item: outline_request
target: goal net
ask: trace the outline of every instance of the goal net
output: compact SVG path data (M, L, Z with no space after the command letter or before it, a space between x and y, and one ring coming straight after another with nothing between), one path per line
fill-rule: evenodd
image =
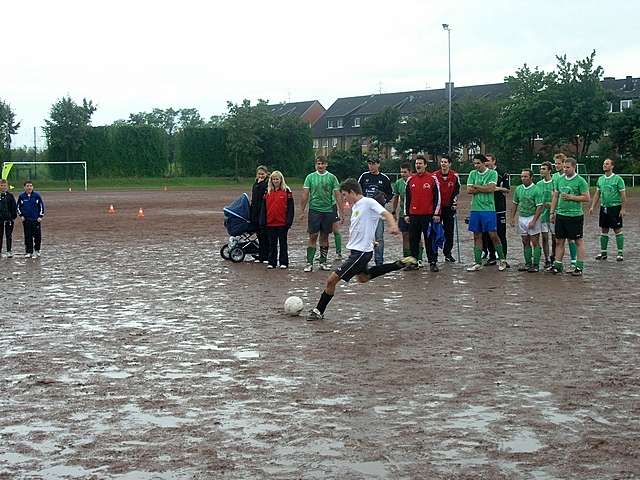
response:
M86 162L80 161L74 161L72 162L3 162L2 167L3 178L7 179L11 185L21 185L25 180L29 180L46 184L48 188L69 188L84 189L86 192L88 187L87 178L87 167Z

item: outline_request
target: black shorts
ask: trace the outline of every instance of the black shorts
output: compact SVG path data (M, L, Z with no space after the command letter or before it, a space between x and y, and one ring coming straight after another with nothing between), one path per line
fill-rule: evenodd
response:
M409 225L405 220L403 216L400 216L398 222L398 227L400 231L400 232L405 233L409 232Z
M557 239L562 239L575 240L583 238L583 230L584 216L569 216L557 215L555 222L555 235Z
M620 215L621 206L614 206L610 207L600 207L599 222L600 228L610 228L615 230L623 228L623 220Z
M320 212L310 209L308 216L308 234L314 234L320 232L328 234L332 232L333 224L339 221L336 205L334 206L332 212Z
M373 255L373 252L363 252L355 250L350 250L350 255L334 272L343 280L347 282L354 276L359 274L368 272L368 264Z

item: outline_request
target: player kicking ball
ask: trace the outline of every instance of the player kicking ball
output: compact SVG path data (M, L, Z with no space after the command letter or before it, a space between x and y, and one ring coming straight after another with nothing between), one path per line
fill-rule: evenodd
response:
M346 247L350 250L350 256L336 270L329 275L325 288L316 307L309 312L307 319L311 321L323 319L325 310L335 294L335 289L340 280L347 282L355 276L360 283L365 283L376 277L411 266L415 266L418 262L414 257L408 256L397 261L368 268L368 264L373 255L375 234L380 215L388 224L390 233L395 235L399 234L399 229L393 215L389 212L377 201L363 196L361 187L357 180L350 178L341 183L340 190L343 200L352 205L352 211L349 231L350 237Z
M516 215L519 211L518 222L518 230L522 240L525 263L518 268L518 271L526 271L530 273L535 273L539 271L539 266L542 252L540 245L541 222L540 219L543 209L543 198L542 193L533 181L533 172L529 169L523 169L521 173L521 178L522 184L516 188L513 198L513 206L510 225L515 228L516 222Z

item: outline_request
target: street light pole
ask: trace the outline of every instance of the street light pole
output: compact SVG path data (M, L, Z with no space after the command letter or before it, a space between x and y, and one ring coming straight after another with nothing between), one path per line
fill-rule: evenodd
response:
M449 24L442 24L443 29L447 31L448 35L448 155L450 156L452 153L452 95L451 70L451 29Z

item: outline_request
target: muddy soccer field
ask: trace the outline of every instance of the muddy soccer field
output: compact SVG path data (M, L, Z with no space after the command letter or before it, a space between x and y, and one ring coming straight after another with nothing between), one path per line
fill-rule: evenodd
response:
M583 278L499 271L494 267L467 274L462 264L442 265L441 273L397 272L364 285L342 284L321 323L283 315L282 304L287 295L298 295L312 308L320 295L327 272L303 273L306 239L299 221L290 232L291 270L267 271L264 265L223 261L218 251L227 239L221 209L242 190L219 189L195 191L44 193L48 211L43 229L43 256L39 259L1 259L2 313L0 320L0 479L399 479L640 479L640 439L639 202L633 197L625 223L626 257L624 263L592 261L598 249L597 216L586 217L588 257ZM522 258L519 238L510 230L509 258L513 266ZM471 261L471 241L461 221L463 265ZM400 240L387 234L386 259L400 256ZM14 252L22 252L22 230L16 227ZM106 214L111 203L117 213Z

